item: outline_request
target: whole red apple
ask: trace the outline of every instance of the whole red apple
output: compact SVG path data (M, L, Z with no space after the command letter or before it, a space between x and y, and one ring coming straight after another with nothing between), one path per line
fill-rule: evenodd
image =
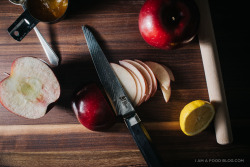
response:
M195 36L197 34L200 20L199 10L196 4L193 0L147 0L142 7L139 16L139 29L142 36L145 41L150 45L158 48L165 49L172 49L180 46L191 41Z
M72 107L80 123L90 130L104 130L110 127L115 123L116 119L115 113L114 112L103 92L96 84L91 84L84 86L81 90L77 92L72 102Z

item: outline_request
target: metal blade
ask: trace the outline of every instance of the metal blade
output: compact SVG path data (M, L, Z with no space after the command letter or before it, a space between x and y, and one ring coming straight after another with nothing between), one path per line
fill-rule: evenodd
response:
M135 113L133 106L125 92L108 61L105 56L101 48L95 38L91 32L86 26L82 26L83 31L86 39L89 50L94 64L100 80L111 102L117 113L117 115L121 115L125 117L129 116Z

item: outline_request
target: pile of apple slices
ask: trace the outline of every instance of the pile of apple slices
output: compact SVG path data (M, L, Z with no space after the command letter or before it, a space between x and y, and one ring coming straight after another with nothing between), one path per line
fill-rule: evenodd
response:
M171 70L167 67L158 63L150 61L143 62L139 60L123 60L118 62L120 65L114 63L110 63L110 64L130 99L133 103L135 107L150 99L148 98L153 97L157 90L157 79L159 82L159 84L165 100L167 103L169 100L171 95L171 91L170 80L174 81L175 79L173 74Z

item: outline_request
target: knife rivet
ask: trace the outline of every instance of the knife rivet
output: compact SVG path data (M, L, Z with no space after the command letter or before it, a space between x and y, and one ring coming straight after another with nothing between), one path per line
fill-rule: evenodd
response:
M118 98L122 101L127 101L126 96L123 96Z
M127 108L128 106L127 107L128 103L126 96L121 96L123 97L119 97L119 98L124 106Z

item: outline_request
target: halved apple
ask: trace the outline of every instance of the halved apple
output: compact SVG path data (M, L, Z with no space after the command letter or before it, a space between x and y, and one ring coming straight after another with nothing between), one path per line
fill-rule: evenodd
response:
M143 62L139 60L134 60L140 64L147 70L151 77L152 81L152 91L150 96L153 97L157 90L157 81L155 76L153 72L148 66L149 65L147 65Z
M146 102L148 99L149 99L153 89L153 82L151 77L148 71L140 64L139 63L132 60L123 60L131 64L137 68L141 73L144 77L147 82L147 87L148 85L147 89L148 89L145 99Z
M131 101L131 102L135 103L135 100L137 92L137 88L136 83L134 79L130 73L131 72L129 72L123 67L119 65L114 63L110 63L111 66L119 80L126 92L128 96Z
M158 80L160 84L161 85L167 90L169 89L170 85L170 78L169 74L165 68L160 64L155 62L150 61L146 61L148 62L145 62L153 72L155 76Z
M136 67L129 63L125 61L119 61L120 64L124 67L128 69L135 74L135 75L138 79L140 83L142 90L142 99L141 97L139 104L140 102L145 100L148 89L147 88L147 83L145 79L141 73Z
M0 101L3 106L8 110L20 116L27 118L34 119L39 118L45 115L48 109L48 106L59 98L60 94L60 87L59 83L52 70L44 63L37 58L29 57L23 57L17 59L12 63L10 76L9 76L0 82Z

